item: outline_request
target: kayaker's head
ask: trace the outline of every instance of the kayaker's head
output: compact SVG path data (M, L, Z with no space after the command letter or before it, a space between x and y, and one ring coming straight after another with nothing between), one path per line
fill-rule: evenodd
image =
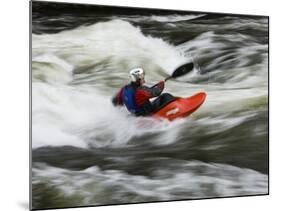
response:
M141 68L135 68L131 70L130 69L129 75L130 73L130 79L131 83L136 84L134 85L140 86L144 84L145 82L145 78L144 80L145 74L145 73L143 69Z

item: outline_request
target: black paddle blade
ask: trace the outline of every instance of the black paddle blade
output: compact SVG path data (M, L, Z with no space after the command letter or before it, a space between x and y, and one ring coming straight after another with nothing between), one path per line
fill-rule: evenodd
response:
M194 66L195 65L191 62L192 63L188 63L181 66L176 69L173 73L171 77L173 78L182 76L187 73L193 70Z

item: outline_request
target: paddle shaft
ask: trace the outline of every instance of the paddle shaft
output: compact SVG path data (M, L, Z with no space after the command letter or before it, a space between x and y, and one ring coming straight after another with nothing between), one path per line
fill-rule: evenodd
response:
M164 79L165 82L173 78L174 77L170 76Z

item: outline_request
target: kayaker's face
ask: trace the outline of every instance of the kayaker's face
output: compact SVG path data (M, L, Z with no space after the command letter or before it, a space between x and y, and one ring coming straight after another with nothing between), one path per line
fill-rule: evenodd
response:
M145 83L145 79L144 78L140 80L140 85L143 85Z

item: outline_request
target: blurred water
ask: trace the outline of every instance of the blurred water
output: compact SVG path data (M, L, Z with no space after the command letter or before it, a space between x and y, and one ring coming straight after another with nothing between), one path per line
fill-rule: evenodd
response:
M164 15L154 14L104 15L92 13L80 14L49 15L33 12L32 54L32 170L33 208L61 207L185 199L262 194L268 193L268 26L267 18L250 16L240 17L223 15L213 16L206 14L175 14ZM202 107L190 117L172 122L158 121L151 118L134 118L123 108L114 108L110 101L112 96L120 87L128 82L128 69L141 65L146 71L146 82L152 84L171 74L175 68L189 61L194 61L196 67L192 72L181 78L167 82L165 90L177 96L188 96L200 91L205 91L208 96Z

